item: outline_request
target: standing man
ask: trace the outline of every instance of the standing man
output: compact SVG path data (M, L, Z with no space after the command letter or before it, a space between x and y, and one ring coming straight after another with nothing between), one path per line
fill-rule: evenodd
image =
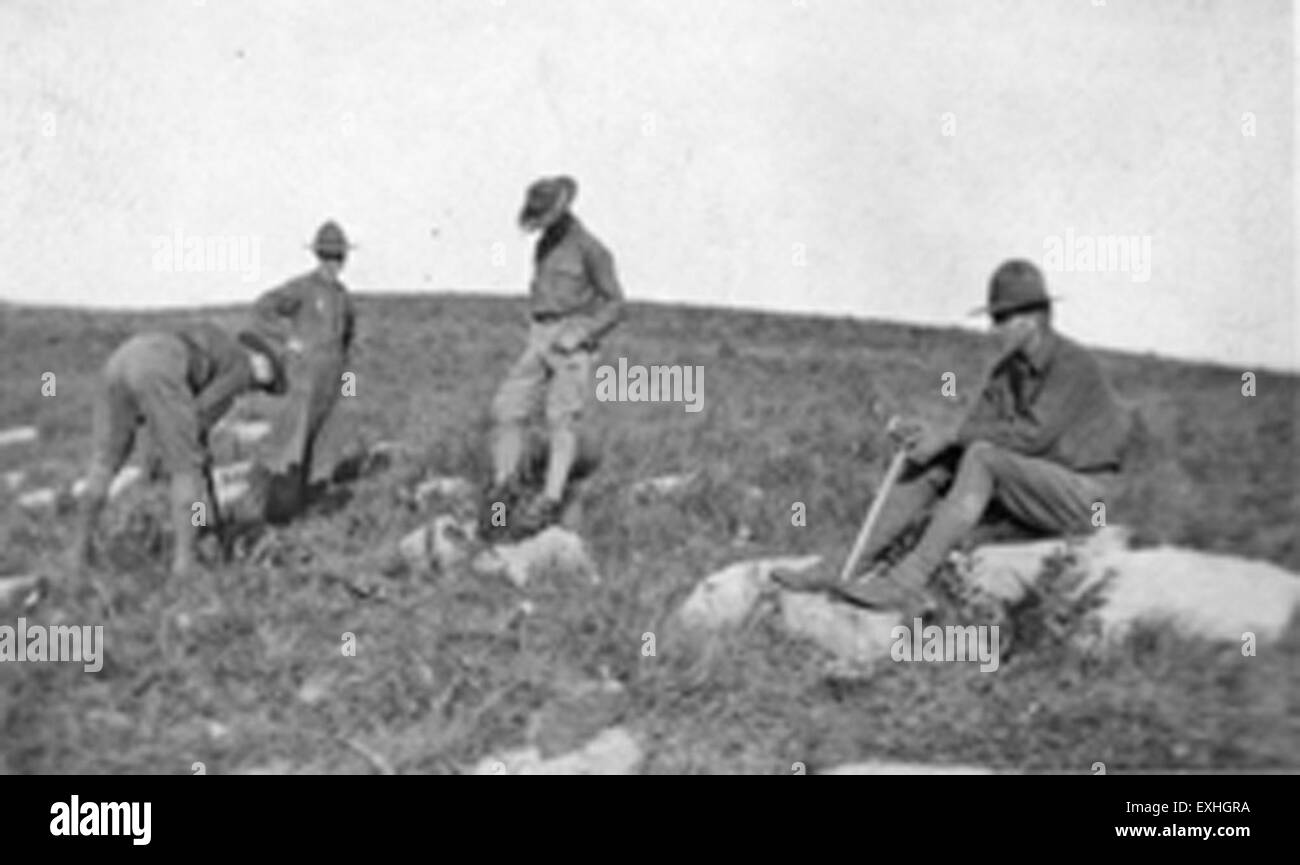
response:
M342 391L342 376L345 371L354 334L355 313L348 291L339 277L352 247L338 223L329 221L321 225L311 246L317 260L317 268L265 293L255 302L253 330L287 343L292 349L288 374L291 386L282 410L277 414L265 466L272 476L260 478L270 488L264 489L266 516L276 520L286 518L300 509L311 479L314 450L318 437Z
M1094 503L1103 502L1119 471L1130 418L1117 401L1091 352L1053 330L1050 301L1041 272L1028 261L1012 260L1000 265L990 280L987 308L1001 352L977 403L955 432L943 433L913 420L900 435L910 467L886 502L878 528L862 558L870 563L933 505L933 514L917 545L891 569L875 579L859 578L842 587L821 577L801 581L797 575L779 575L778 580L792 589L828 588L847 600L868 606L918 609L932 603L925 584L949 552L979 523L990 503L996 501L1019 522L1040 532L1059 535L1091 531Z
M219 522L211 480L211 457L207 445L208 430L226 413L236 396L254 388L282 394L287 384L279 350L259 335L246 331L233 338L215 325L203 324L168 333L145 333L133 337L112 353L104 367L102 384L95 401L93 419L93 459L84 495L74 550L76 567L86 567L93 557L93 536L113 479L129 457L139 425L148 425L155 449L171 478L171 520L175 542L171 570L174 576L187 576L195 566L197 534L196 505L208 499L202 524Z
M622 318L623 296L610 252L570 211L578 188L573 178L562 176L537 180L528 189L519 222L523 230L540 232L534 254L535 268L530 290L530 328L526 348L511 368L494 398L492 452L494 473L486 507L508 498L525 446L525 423L543 397L549 436L549 453L544 490L525 506L518 518L507 514L508 523L534 532L558 521L565 488L579 449L578 425L591 387L591 370L599 342Z

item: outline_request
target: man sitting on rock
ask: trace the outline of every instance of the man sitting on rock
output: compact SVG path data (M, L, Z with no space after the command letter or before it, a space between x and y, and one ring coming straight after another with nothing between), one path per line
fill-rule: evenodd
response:
M197 525L217 521L210 471L211 463L207 442L208 431L228 411L235 397L254 388L281 394L287 385L281 352L274 344L253 333L244 331L235 338L212 324L200 324L175 331L139 334L121 345L107 359L93 409L93 456L74 546L74 565L79 569L91 563L95 527L106 503L110 484L131 453L138 428L147 424L153 445L171 478L171 519L174 536L172 575L185 576L196 564ZM195 523L196 506L207 498L210 517Z
M862 561L873 562L933 505L932 517L915 547L890 570L872 578L871 572L841 587L822 574L776 574L776 581L792 589L825 589L860 605L922 611L933 605L925 584L951 549L970 533L994 501L1018 521L1045 534L1062 535L1090 531L1095 503L1103 502L1121 466L1121 454L1128 430L1128 414L1117 402L1091 352L1056 332L1051 325L1051 304L1041 272L1030 262L1014 260L1003 263L990 278L988 307L1001 352L978 401L956 431L947 435L914 420L899 427L909 466L888 498Z

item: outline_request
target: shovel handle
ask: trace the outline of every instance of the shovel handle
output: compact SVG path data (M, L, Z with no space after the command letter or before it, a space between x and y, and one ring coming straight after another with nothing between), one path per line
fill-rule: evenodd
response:
M897 479L906 461L906 453L900 449L894 455L874 498L848 558L840 574L840 583L847 582L856 566L882 510L886 499Z

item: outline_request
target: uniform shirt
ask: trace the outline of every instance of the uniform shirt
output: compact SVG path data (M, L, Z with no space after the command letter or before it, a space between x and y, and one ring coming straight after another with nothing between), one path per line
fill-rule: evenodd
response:
M1087 349L1048 328L1030 357L1016 352L996 365L979 399L957 433L957 441L964 445L980 439L1028 456L1042 457L1079 471L1120 468L1123 447L1128 431L1128 414L1117 402L1093 355Z
M530 311L534 317L571 317L586 320L584 330L589 341L595 341L616 324L621 316L623 293L616 276L613 257L603 244L588 231L576 217L568 216L565 220L543 233L536 246L534 275L530 290Z
M222 329L209 323L202 323L178 330L177 336L186 344L189 356L185 379L195 397L201 431L209 429L228 411L235 397L257 386L248 354L248 349Z
M254 329L281 342L291 336L301 339L305 349L331 348L345 354L350 347L354 335L355 315L351 299L343 283L319 267L263 294L253 305Z

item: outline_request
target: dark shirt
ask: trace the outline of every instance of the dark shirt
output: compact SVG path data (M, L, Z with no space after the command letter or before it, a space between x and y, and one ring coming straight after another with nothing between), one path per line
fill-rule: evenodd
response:
M330 350L346 354L353 340L355 325L355 315L352 302L344 284L320 267L265 293L255 302L253 310L254 328L257 332L282 342L291 336L302 340L305 350Z
M995 367L979 399L958 431L957 442L964 445L980 439L1028 456L1045 458L1079 471L1117 469L1121 466L1123 446L1128 432L1128 413L1118 404L1093 355L1087 349L1048 328L1031 356L1015 352Z
M535 270L530 291L530 311L536 317L571 317L582 320L589 340L596 341L617 323L622 313L623 292L616 276L613 257L603 244L588 231L576 217L570 215L543 233L535 249Z

